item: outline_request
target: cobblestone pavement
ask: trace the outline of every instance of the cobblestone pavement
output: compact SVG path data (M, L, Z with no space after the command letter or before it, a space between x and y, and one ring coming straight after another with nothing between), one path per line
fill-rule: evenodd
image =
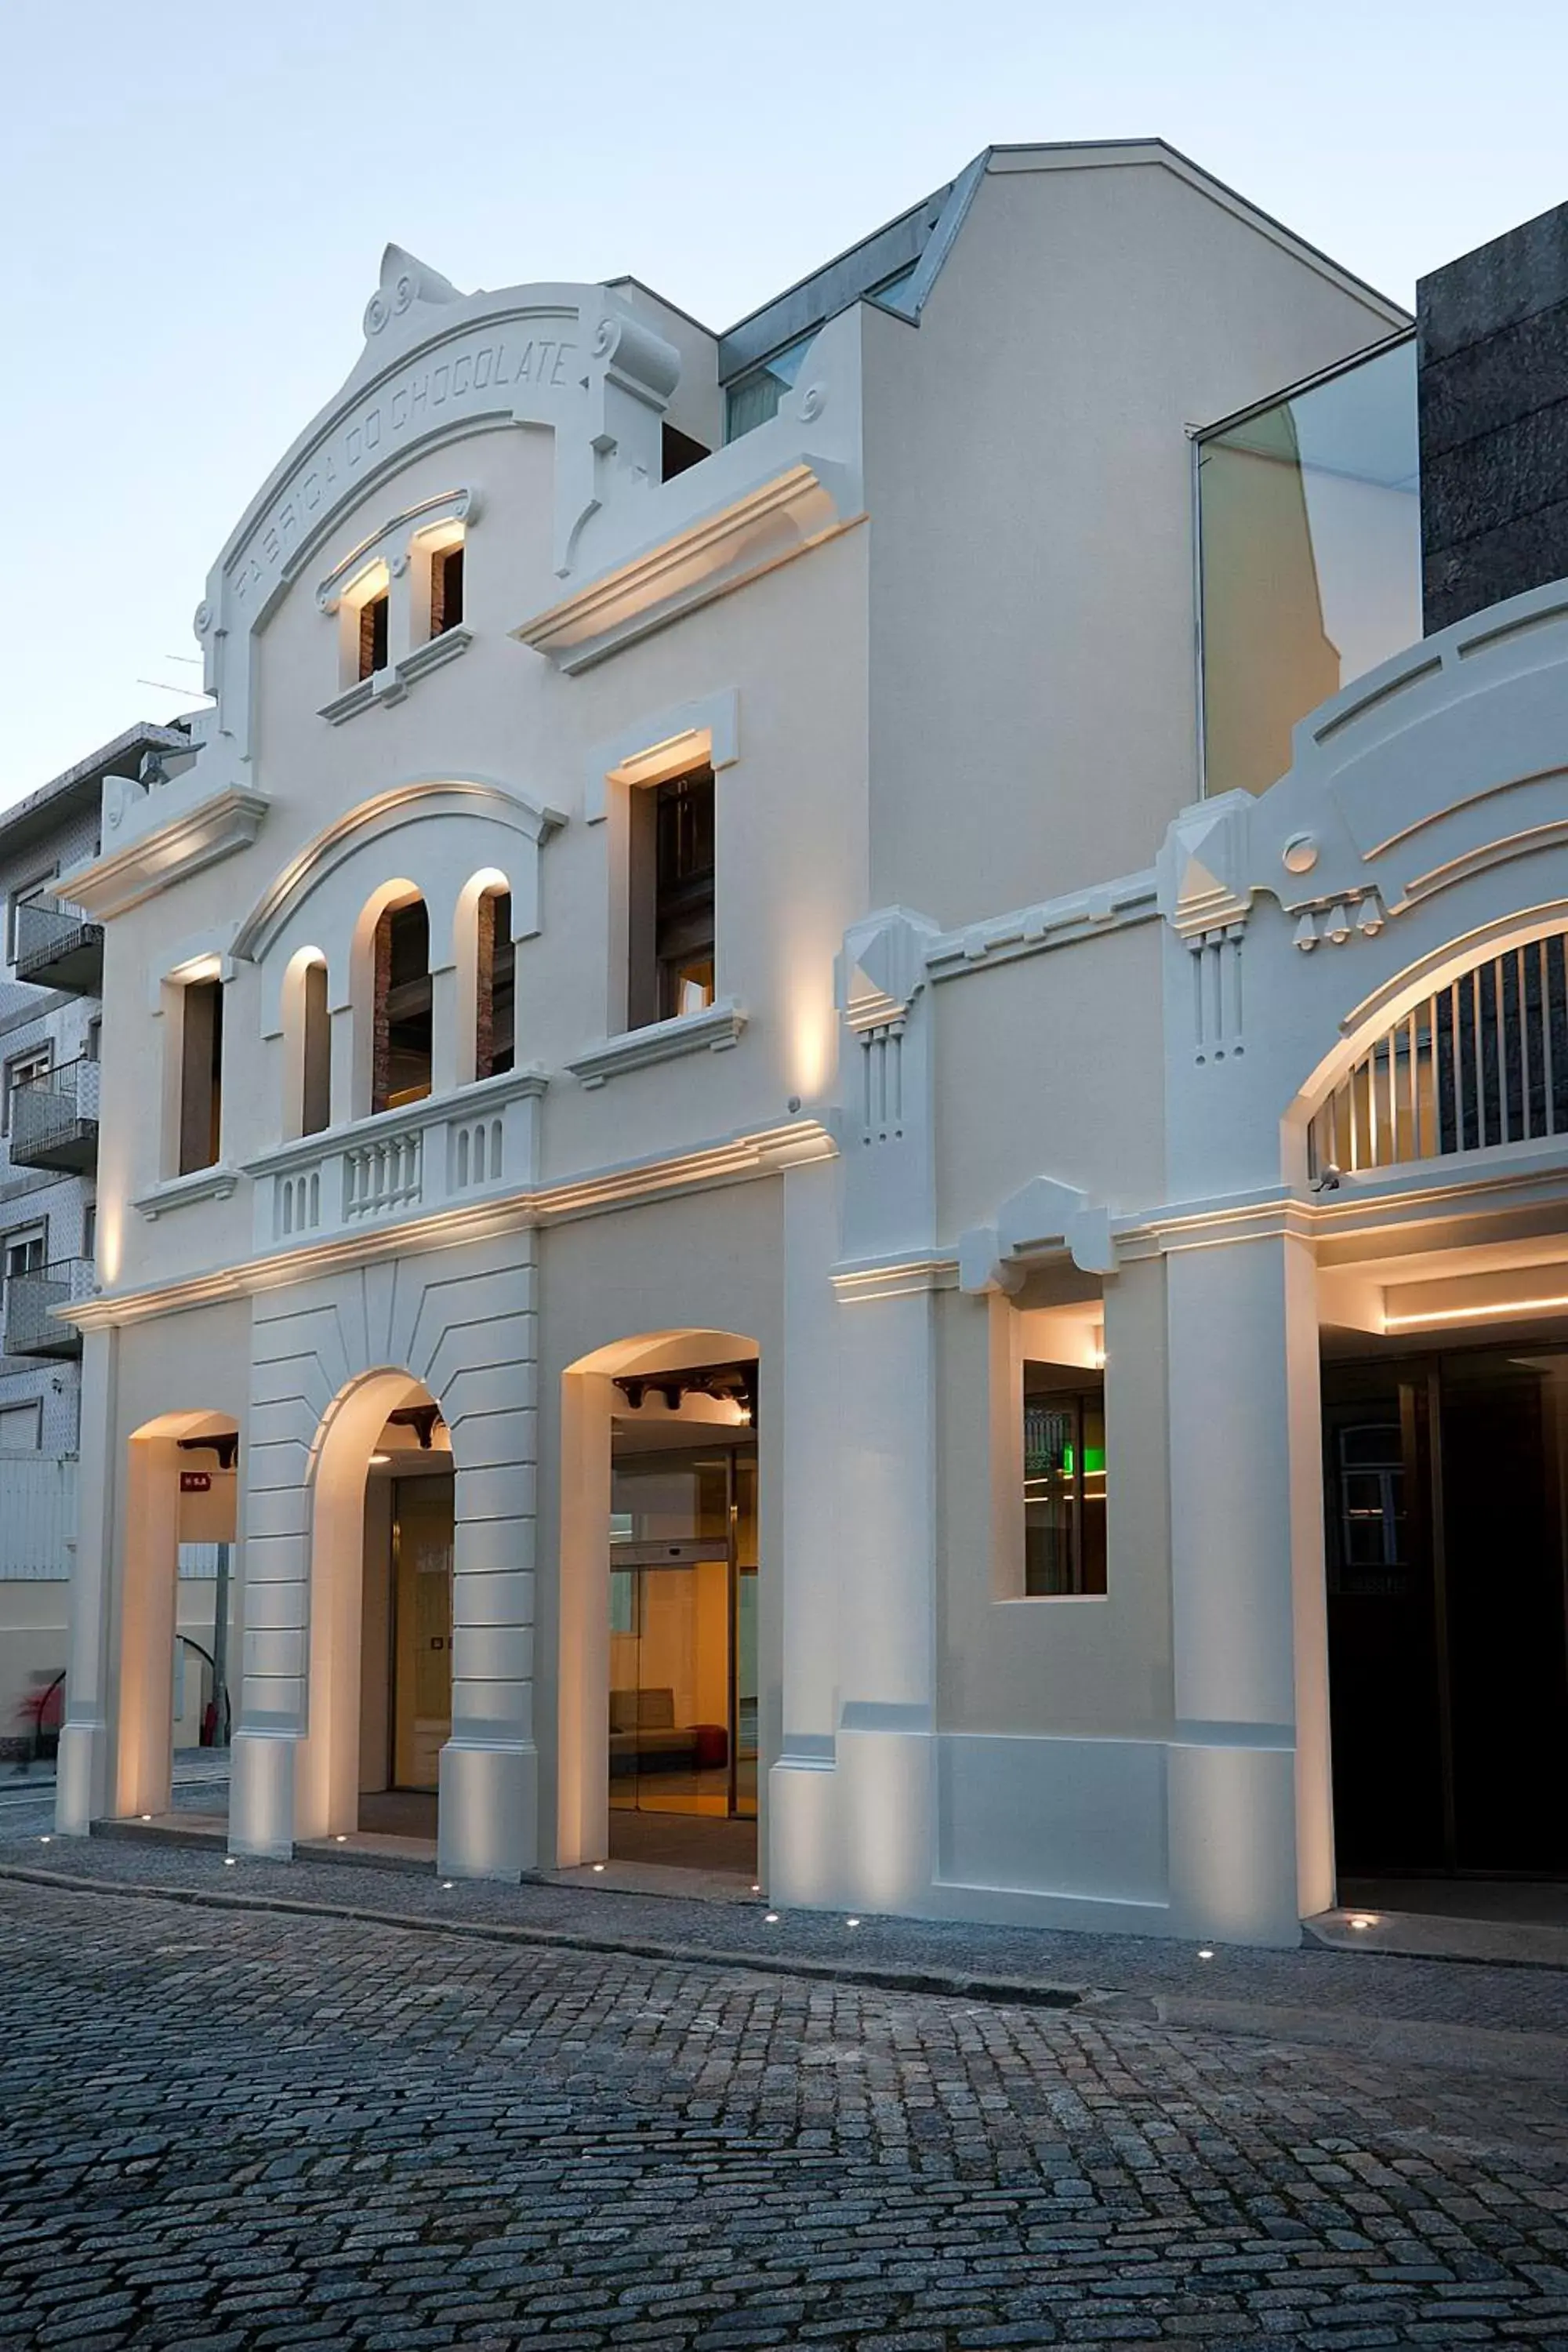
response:
M657 2347L661 2352L819 2342L876 2352L1053 2344L1345 2347L1508 2342L1568 2347L1568 2132L1561 2082L1377 2060L1356 2050L1183 2030L1096 2010L1010 2007L612 1953L554 1950L335 1919L213 1908L0 1880L0 2345L66 2352L261 2352L261 2347ZM1399 1961L1363 1967L1362 1983L1394 1984Z
M660 1955L878 1973L889 1978L977 1978L993 1984L1086 1986L1152 2003L1175 2020L1201 2023L1207 2010L1232 2027L1247 2008L1264 2027L1287 2011L1293 2029L1352 2041L1373 2033L1386 2053L1396 2049L1396 2025L1444 2026L1474 2042L1487 2033L1553 2038L1560 2078L1568 2099L1568 1973L1546 1969L1468 1966L1310 1948L1289 1952L1220 1947L1207 1962L1181 1941L867 1916L855 1930L836 1915L793 1911L770 1919L765 1905L721 1903L542 1884L439 1883L433 1874L379 1870L311 1859L226 1866L221 1853L100 1840L39 1840L52 1826L52 1801L40 1798L36 1814L0 1822L0 1866L46 1870L110 1887L158 1888L188 1896L311 1905L461 1924L471 1929L637 1945Z

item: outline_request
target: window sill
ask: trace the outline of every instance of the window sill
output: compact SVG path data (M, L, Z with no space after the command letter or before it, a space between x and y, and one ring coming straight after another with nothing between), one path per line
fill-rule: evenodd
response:
M319 715L336 727L374 705L391 706L403 698L413 683L465 653L473 641L471 631L460 624L413 649L400 659L352 686L320 708Z
M565 1066L585 1088L595 1088L620 1075L701 1052L721 1053L735 1046L747 1020L744 1013L732 998L720 999L699 1013L679 1016L624 1033L595 1045Z
M213 1166L163 1181L133 1200L132 1204L148 1222L153 1222L166 1212L204 1201L227 1198L237 1190L240 1171L220 1160Z

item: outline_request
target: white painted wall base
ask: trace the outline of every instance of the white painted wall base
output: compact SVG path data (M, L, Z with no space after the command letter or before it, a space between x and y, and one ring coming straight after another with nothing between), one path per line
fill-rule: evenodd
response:
M439 1761L437 1868L446 1876L516 1880L538 1864L538 1755L532 1743L492 1744L453 1738L442 1749Z
M291 1859L294 1841L296 1735L241 1729L235 1734L232 1748L228 1849L234 1854L279 1859Z
M1175 1933L1230 1943L1294 1948L1301 1941L1298 1905L1295 1753L1291 1747L1175 1745L1169 1751L1172 1915Z
M55 1830L59 1835L88 1836L92 1820L107 1812L110 1768L110 1744L107 1727L100 1718L95 1722L69 1722L62 1727L58 1750Z

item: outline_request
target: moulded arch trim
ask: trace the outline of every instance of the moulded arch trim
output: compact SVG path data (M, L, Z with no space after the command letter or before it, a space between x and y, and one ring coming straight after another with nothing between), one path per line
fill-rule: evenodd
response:
M487 819L524 845L513 860L513 936L520 939L536 935L539 929L538 856L542 843L566 821L563 814L521 788L491 778L469 776L459 779L426 777L410 780L373 797L316 835L284 867L242 922L232 945L235 956L258 963L265 958L292 918L320 887L364 848L419 822L445 815L469 815Z

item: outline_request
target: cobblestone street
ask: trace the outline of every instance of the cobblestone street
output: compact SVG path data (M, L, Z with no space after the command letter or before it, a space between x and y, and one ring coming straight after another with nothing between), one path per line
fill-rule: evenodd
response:
M1397 2063L1292 2035L1191 2030L1089 2000L1072 2009L1008 2007L685 1961L520 1947L353 1921L232 1910L0 1881L0 2088L5 2123L0 2217L0 2344L101 2352L121 2345L228 2352L264 2347L736 2347L819 2341L903 2352L1014 2345L1440 2346L1505 2342L1568 2347L1568 2150L1562 2042L1539 2030L1543 1994L1562 1984L1531 1970L1517 2064ZM1510 1972L1448 1968L1495 2026ZM1395 2001L1406 1962L1358 1962L1366 2004Z

